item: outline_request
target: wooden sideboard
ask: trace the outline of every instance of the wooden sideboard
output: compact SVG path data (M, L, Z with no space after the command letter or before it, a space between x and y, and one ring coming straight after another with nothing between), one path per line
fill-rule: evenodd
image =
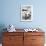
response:
M26 32L28 33L24 33L24 46L44 46L44 33L42 32Z
M43 32L3 32L3 39L2 46L44 46L44 43L45 39L44 41L45 37L45 33Z

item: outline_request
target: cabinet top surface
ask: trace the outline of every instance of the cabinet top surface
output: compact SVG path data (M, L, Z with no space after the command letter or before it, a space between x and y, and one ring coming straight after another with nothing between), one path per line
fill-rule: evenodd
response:
M7 33L17 33L17 32L20 33L24 32L26 33L30 32L28 33L46 33L42 31L32 31L34 32L30 31L27 32L23 29L16 29L16 32L10 32L7 31Z

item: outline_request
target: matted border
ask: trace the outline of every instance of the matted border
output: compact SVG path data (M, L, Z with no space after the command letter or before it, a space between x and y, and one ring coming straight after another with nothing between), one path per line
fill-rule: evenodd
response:
M33 6L31 5L21 5L21 21L32 21L33 19Z

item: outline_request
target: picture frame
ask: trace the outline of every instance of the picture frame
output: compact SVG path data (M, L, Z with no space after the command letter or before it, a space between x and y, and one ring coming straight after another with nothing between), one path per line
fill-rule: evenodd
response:
M33 6L31 5L21 5L21 21L32 21L33 17Z

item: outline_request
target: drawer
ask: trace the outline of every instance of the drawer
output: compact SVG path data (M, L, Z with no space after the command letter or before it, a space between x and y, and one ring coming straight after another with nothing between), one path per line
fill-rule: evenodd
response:
M4 37L3 42L3 46L8 46L6 45L11 46L11 45L14 46L12 45L16 46L19 45L17 46L22 46L23 42L23 39L20 35L19 37L17 36L9 37L11 36L7 37Z
M23 36L23 32L4 32L3 35L6 36Z
M43 44L44 42L44 36L32 36L32 43L35 44Z
M30 44L33 46L44 46L44 44Z
M13 42L15 38L13 37L12 37L7 36L3 37L3 43L7 43L6 44Z
M6 44L10 43L21 42L23 41L23 36L4 36L3 39L3 43L7 43Z
M35 36L44 36L45 35L44 32L24 32L24 36L32 36L30 35Z
M2 44L2 46L23 46L23 44Z

